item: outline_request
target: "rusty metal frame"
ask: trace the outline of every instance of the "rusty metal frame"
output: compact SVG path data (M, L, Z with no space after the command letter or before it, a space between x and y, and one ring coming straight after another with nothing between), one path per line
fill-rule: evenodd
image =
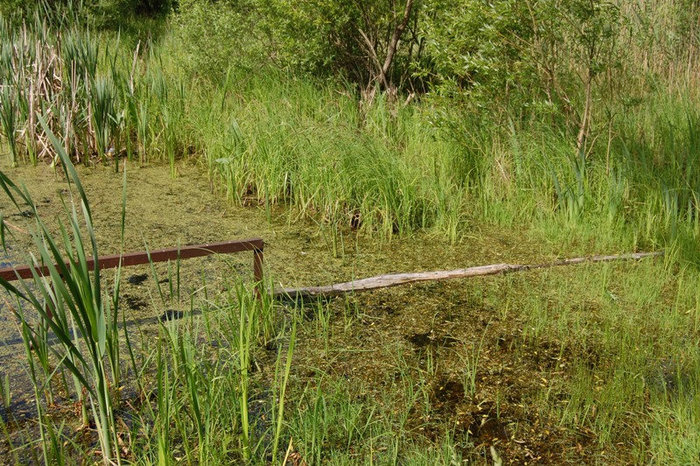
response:
M263 257L264 241L258 238L243 240L238 240L206 244L192 245L148 251L133 252L120 255L114 255L100 256L97 262L99 269L116 268L120 266L130 266L146 264L153 262L161 262L207 256L214 254L226 254L249 251L253 251L253 271L256 284L261 287L263 280ZM36 271L41 277L50 274L47 266L36 267L32 266L21 266L19 267L8 267L0 269L0 277L8 281L32 278L32 272ZM95 258L89 258L86 263L91 270L95 268Z

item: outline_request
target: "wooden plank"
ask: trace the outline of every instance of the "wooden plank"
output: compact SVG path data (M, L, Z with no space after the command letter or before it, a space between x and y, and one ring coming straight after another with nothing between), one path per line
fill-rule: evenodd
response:
M649 257L663 256L664 252L639 253L616 255L605 255L571 258L550 263L527 265L502 263L445 271L391 274L377 276L348 282L316 287L286 288L276 289L272 295L277 298L294 300L299 298L330 297L352 292L358 292L420 282L493 275L512 272L588 263L607 262L625 260L637 260Z
M216 254L226 254L247 251L254 251L254 272L256 281L262 281L262 253L264 246L263 240L259 238L240 240L185 246L155 250L148 253L144 251L128 253L121 255L115 255L99 256L98 261L99 270L119 267L121 259L121 266L131 266L163 261L201 257ZM49 274L48 267L19 266L0 269L0 276L7 281L32 278L32 270L36 270L42 277ZM95 269L95 259L90 257L87 261L89 269Z

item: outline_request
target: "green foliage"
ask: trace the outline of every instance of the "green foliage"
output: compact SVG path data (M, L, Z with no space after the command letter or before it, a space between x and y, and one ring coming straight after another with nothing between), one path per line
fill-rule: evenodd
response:
M335 256L344 255L344 238L409 236L424 230L451 242L482 235L478 228L517 231L557 245L553 250L666 248L667 264L651 264L625 281L621 274L541 275L541 291L530 297L533 282L514 279L490 291L501 315L516 311L522 331L513 337L515 350L550 337L585 358L597 353L605 363L553 367L559 386L543 388L541 408L567 428L591 432L603 447L632 443L640 462L691 462L697 458L697 372L697 352L692 348L700 325L700 303L695 266L700 263L700 97L698 93L698 6L691 1L609 2L594 0L417 1L390 76L404 94L418 93L411 104L384 92L367 102L357 89L367 86L402 10L403 2L182 0L172 17L135 21L133 15L159 15L175 5L169 2L104 1L83 9L24 10L5 16L17 3L4 0L0 25L0 127L12 162L45 158L70 169L70 160L126 157L144 163L163 160L177 177L176 160L187 155L204 164L213 184L237 204L259 206L271 218L274 205L284 205L290 222L311 219ZM114 456L121 441L146 463L184 461L193 464L278 461L284 452L311 461L437 464L457 461L476 446L447 432L426 445L405 427L407 413L430 412L429 378L439 365L430 352L417 380L401 368L406 404L366 403L351 394L345 378L316 380L303 387L307 369L295 365L294 351L315 338L329 361L338 329L331 305L319 304L310 325L299 319L305 309L278 310L268 300L258 301L238 283L222 305L206 301L206 332L194 322L164 325L140 365L128 340L138 399L119 437L112 414L114 389L121 381L116 294L108 296L97 272L85 266L86 250L97 254L87 201L82 194L65 230L53 238L39 218L38 263L69 262L25 288L7 289L28 300L42 322L35 326L16 308L38 399L53 403L50 381L58 371L74 377L76 400L84 394L100 427L103 454ZM484 332L463 355L458 376L468 398L478 393L494 350ZM47 463L70 454L66 436L37 402L41 445ZM662 374L647 365L662 354L677 364L677 374ZM6 193L32 204L28 194L1 175ZM575 136L583 127L587 142L578 149ZM59 338L56 345L47 344L51 331ZM357 330L352 316L344 330ZM31 18L21 30L17 18Z
M98 5L104 9L111 10L118 14L128 14L150 16L164 15L170 13L177 4L177 0L101 0Z
M58 154L66 176L77 189L80 217L75 203L68 209L69 227L60 222L60 235L53 235L38 214L36 205L27 191L21 188L0 171L0 187L19 211L28 207L36 218L35 244L39 257L30 256L33 269L32 286L22 280L19 288L0 278L0 286L16 298L18 307L13 308L15 316L21 325L29 359L32 365L34 356L38 357L48 386L54 374L49 365L49 354L55 356L60 369L66 371L74 380L77 399L85 413L89 403L97 430L104 463L115 461L118 465L120 456L113 413L114 401L113 389L120 386L120 372L118 312L119 272L114 285L114 294L110 295L103 289L98 261L90 266L87 258L99 256L93 226L90 206L75 169L61 144L41 117L40 121ZM39 328L31 326L24 306L28 306L40 317ZM56 345L47 344L49 329L58 341ZM43 265L48 268L48 277L42 277L37 271ZM36 401L40 422L45 422L38 397ZM34 374L33 381L36 387L43 383ZM6 226L4 222L0 225L3 237ZM49 395L46 403L53 403Z
M455 93L467 92L471 95L483 95L482 99L489 98L507 88L519 87L524 93L530 91L537 77L533 72L533 64L525 45L534 35L533 27L526 2L503 0L495 2L442 0L431 3L432 15L422 25L424 35L430 38L427 47L434 64L433 74L443 85L445 90Z
M403 3L391 1L371 2L355 2L344 0L283 1L235 0L218 1L202 0L182 0L175 18L178 42L186 54L186 62L191 70L223 76L228 66L250 68L268 65L310 74L318 78L341 78L363 86L373 79L377 60L383 61L390 33L403 13ZM404 40L392 72L398 84L409 84L413 64L421 55L417 26L423 2L417 2L413 12L413 18L404 34Z
M285 64L318 76L325 77L339 75L354 83L365 85L373 78L374 54L380 62L384 60L384 50L391 31L403 12L403 2L390 1L358 2L343 0L321 0L303 1L298 0L289 2L274 2L275 6L272 13L273 26L281 31L281 51ZM405 38L406 43L413 44L414 41L407 32ZM417 18L420 6L416 6L414 12ZM394 74L401 75L403 71L397 70Z
M265 32L267 19L264 4L249 0L212 2L208 0L182 0L173 21L176 27L172 47L181 64L192 74L199 74L209 77L221 78L229 67L248 69L257 67L274 59L275 47L271 45L271 37Z
M49 124L73 157L124 155L142 160L167 160L175 177L175 161L186 153L204 156L212 176L219 177L230 198L240 203L291 204L302 214L330 226L333 239L346 227L386 237L432 228L456 242L472 217L507 223L527 222L529 217L562 219L571 224L591 220L632 231L636 238L652 244L697 236L697 167L692 164L697 128L691 75L676 75L676 97L648 90L646 81L623 86L618 79L635 69L620 57L634 57L638 48L618 44L635 25L627 11L608 4L578 0L539 2L419 2L410 34L433 38L424 45L424 57L431 57L421 75L434 89L412 105L401 107L391 95L377 97L373 105L362 104L353 86L307 78L300 71L318 66L328 72L341 70L340 52L314 50L314 35L294 28L328 27L327 32L343 30L339 23L360 21L355 27L372 31L359 5L338 16L340 2L319 2L316 20L303 6L290 15L283 4L259 4L252 0L219 2L186 0L173 20L174 32L161 40L125 48L111 36L77 27L61 34L60 49L52 43L53 28L30 26L29 42L5 28L13 47L3 46L1 72L12 85L4 88L0 110L5 136L16 135L9 148L18 158L48 156L36 142L43 134L31 117L38 108L54 107ZM63 77L62 86L28 101L20 89L39 89L37 78L18 72L20 62L51 63ZM397 12L374 5L375 29L389 28ZM587 117L584 151L576 151L575 136ZM589 114L586 118L587 97L585 82L591 82ZM309 37L306 52L295 38ZM61 60L49 60L56 52Z
M596 75L616 65L615 53L619 22L616 7L608 2L583 0L524 1L502 0L494 2L469 1L465 2L443 0L431 5L436 13L423 23L424 35L429 38L428 51L434 62L434 75L440 84L439 89L448 95L471 100L473 105L486 107L488 113L495 105L519 112L547 116L555 112L570 112L581 86L578 75L590 68Z

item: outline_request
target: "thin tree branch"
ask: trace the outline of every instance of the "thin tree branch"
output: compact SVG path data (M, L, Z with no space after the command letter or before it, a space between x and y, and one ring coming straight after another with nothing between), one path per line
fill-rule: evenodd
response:
M525 265L504 263L479 266L455 270L411 273L391 274L383 275L342 283L323 286L294 288L286 288L276 289L273 293L274 298L291 300L322 296L329 297L341 295L345 293L365 291L412 283L492 275L531 270L588 263L606 262L626 260L638 260L649 257L655 257L664 256L664 251L658 252L646 252L617 255L578 257L547 263Z

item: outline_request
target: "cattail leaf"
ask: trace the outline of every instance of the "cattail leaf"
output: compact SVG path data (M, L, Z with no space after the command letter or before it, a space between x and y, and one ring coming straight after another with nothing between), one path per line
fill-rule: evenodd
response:
M0 287L1 287L17 297L18 297L30 303L30 298L5 279L0 276Z

